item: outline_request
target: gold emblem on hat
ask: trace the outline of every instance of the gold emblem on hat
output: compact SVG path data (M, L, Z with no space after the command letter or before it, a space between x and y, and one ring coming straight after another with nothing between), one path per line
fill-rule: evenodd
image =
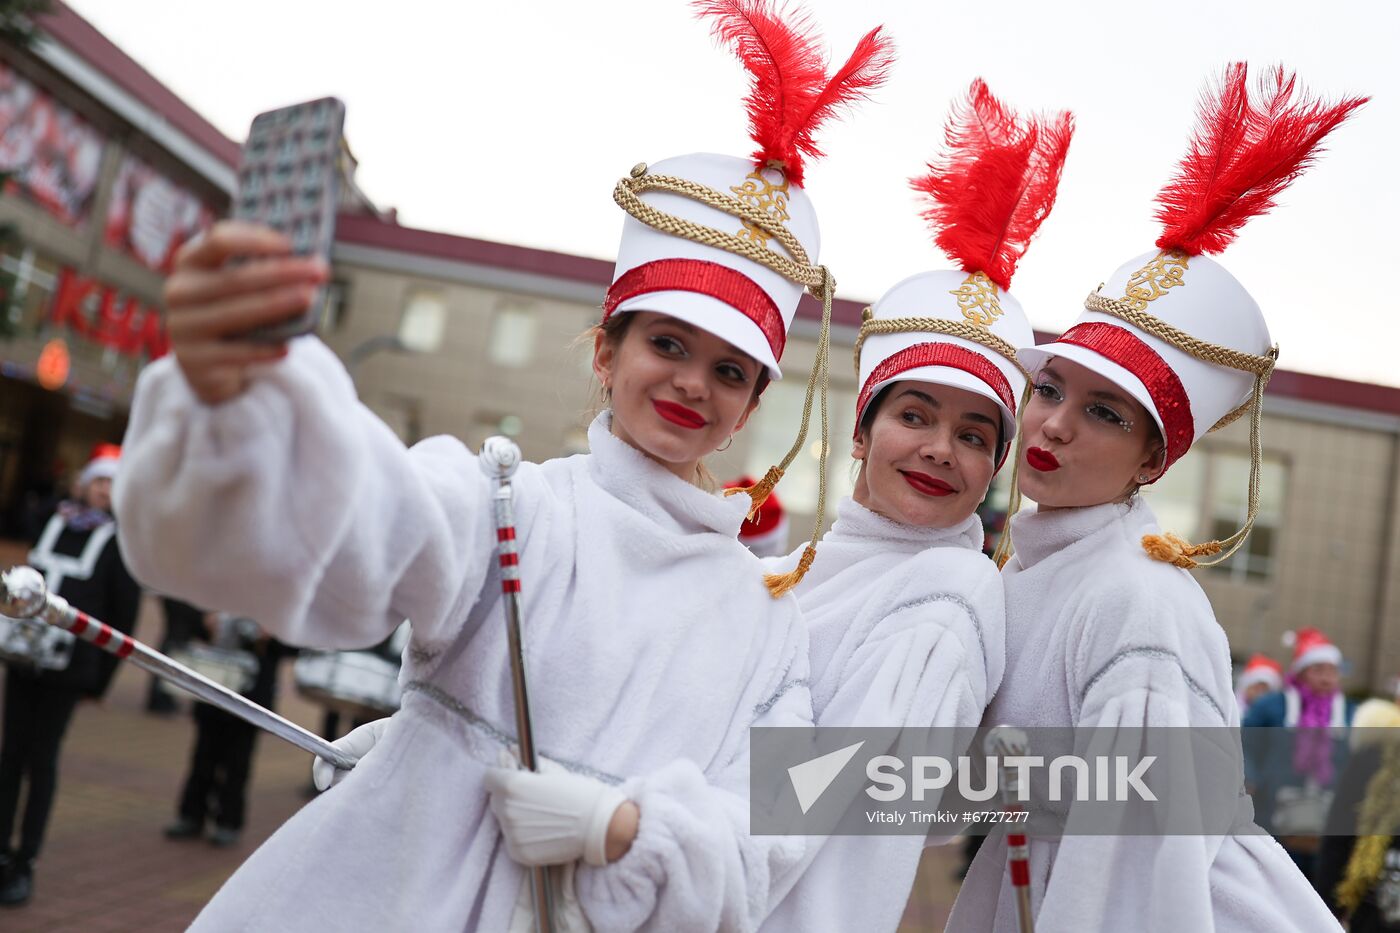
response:
M760 171L756 170L748 175L742 185L730 187L731 192L748 206L767 215L776 222L785 224L790 218L787 208L789 183L784 174L781 184L775 184L763 176ZM744 220L741 230L737 232L738 237L758 244L767 249L771 235L762 229Z
M1153 260L1132 275L1125 286L1125 294L1122 300L1138 311L1145 311L1148 304L1165 294L1168 289L1184 285L1184 274L1188 266L1189 255L1179 250L1161 251Z
M969 274L960 287L948 292L955 297L964 317L969 323L988 330L1003 313L999 304L997 286L981 271Z

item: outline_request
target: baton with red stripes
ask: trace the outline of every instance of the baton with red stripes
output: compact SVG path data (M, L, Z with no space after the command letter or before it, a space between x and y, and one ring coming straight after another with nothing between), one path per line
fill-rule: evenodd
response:
M484 473L499 482L494 498L498 561L500 570L512 681L517 737L521 763L530 771L539 771L530 715L521 630L521 581L513 509L511 478L521 462L521 453L517 445L507 437L493 436L484 442L478 461ZM532 900L538 933L553 933L553 897L547 867L535 866L530 869Z
M200 699L279 737L341 769L353 768L358 758L339 749L326 740L177 662L160 652L71 606L65 599L48 591L42 574L29 566L15 566L0 574L0 614L15 619L39 621L60 628L193 694Z
M1027 734L1023 730L1002 724L990 730L984 740L984 753L997 759L1005 812L1015 814L1025 813L1025 808L1020 799L1020 769L1008 769L1001 763L1002 759L1013 756L1026 756L1029 752L1029 742ZM1016 899L1019 928L1020 933L1033 933L1034 923L1030 893L1030 868L1028 839L1026 833L1007 833L1007 853L1008 869Z

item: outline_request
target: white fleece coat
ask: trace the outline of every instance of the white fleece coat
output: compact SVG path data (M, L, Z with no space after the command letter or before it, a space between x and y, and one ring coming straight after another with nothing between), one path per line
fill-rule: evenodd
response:
M818 725L832 727L961 727L971 735L1002 678L1005 645L1003 584L994 564L981 553L984 531L977 515L948 530L916 528L886 519L847 498L838 505L837 520L818 546L816 560L796 591L810 635L812 692ZM902 917L926 839L923 835L811 837L805 870L763 928L774 931L894 931ZM775 565L781 571L794 565L800 552ZM948 758L959 753L949 733ZM922 806L934 809L938 801L931 797Z
M214 408L197 402L171 358L150 365L139 381L117 489L122 547L139 579L163 592L255 618L281 640L328 649L378 643L408 617L414 628L403 671L404 703L371 755L338 786L303 808L247 861L197 918L196 930L505 930L524 876L507 855L481 780L515 732L490 482L473 454L451 437L430 438L408 450L357 399L345 370L325 346L311 338L294 341L289 358L262 371L244 395ZM684 482L611 435L606 413L589 430L592 454L520 466L514 481L523 594L524 641L537 748L571 770L618 784L641 808L640 830L628 854L613 865L577 868L578 899L597 930L748 930L758 926L777 884L801 853L798 839L748 836L748 727L810 724L805 635L794 599L773 600L762 585L761 566L735 540L748 498L720 499Z
M1136 496L1129 503L1021 514L1012 519L1015 555L1005 568L1008 649L1005 680L987 712L986 721L1033 727L1239 726L1226 639L1203 592L1189 572L1149 558L1139 545L1142 535L1160 531L1148 505ZM1038 933L1127 930L1149 933L1243 933L1247 931L1315 933L1340 927L1280 845L1266 836L1069 836L1060 842L1031 837L1031 889ZM948 931L1017 931L1015 898L1007 872L1004 836L992 836L980 851L955 902Z

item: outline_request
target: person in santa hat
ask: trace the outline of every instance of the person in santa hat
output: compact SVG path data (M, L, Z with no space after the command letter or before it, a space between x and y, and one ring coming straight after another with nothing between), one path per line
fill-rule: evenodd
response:
M1270 693L1280 690L1283 685L1283 674L1281 664L1272 658L1261 653L1254 653L1236 678L1235 691L1242 719L1246 715L1249 708L1256 700Z
M1257 823L1275 835L1304 872L1312 879L1326 815L1331 805L1334 785L1348 755L1345 731L1354 716L1355 704L1342 693L1340 674L1343 657L1339 649L1316 627L1285 634L1285 644L1294 649L1287 680L1283 688L1258 699L1243 718L1246 779L1254 796Z
M115 672L117 659L89 643L69 636L70 650L62 667L38 666L17 661L6 663L3 729L0 735L0 906L24 904L32 895L34 864L39 855L56 791L61 744L78 701L104 697ZM99 444L77 479L78 498L62 500L44 526L28 557L28 563L45 574L47 588L80 610L105 621L114 629L129 634L135 627L141 591L124 563L111 510L113 483L122 448L111 444ZM21 786L28 785L17 848L11 848Z
M1012 555L1005 566L1007 646L1005 676L983 724L1097 728L1107 736L1147 726L1237 727L1227 640L1190 568L1225 560L1245 540L1257 511L1262 393L1276 358L1262 311L1240 282L1212 258L1309 163L1322 139L1364 102L1356 97L1331 106L1309 99L1282 68L1270 69L1252 92L1245 64L1234 64L1202 101L1200 126L1176 177L1158 197L1162 233L1154 249L1125 263L1085 300L1085 314L1057 339L1019 354L1032 373L1033 395L1023 411L1017 465L1020 488L1037 505L1010 520ZM1063 931L1316 931L1338 928L1328 910L1283 850L1266 835L1067 835L1029 840L1029 906L1037 929ZM1156 481L1207 432L1238 417L1250 418L1252 455L1250 506L1244 528L1227 539L1195 545L1162 529L1138 490ZM967 874L948 922L949 931L1018 931L1020 877L1009 875L1007 837L990 836ZM1212 788L1175 780L1160 790L1187 802L1208 798ZM1065 800L1034 802L1044 816L1071 819L1077 805Z
M237 339L245 329L299 314L326 268L286 256L287 241L263 228L223 223L182 254L165 289L173 353L141 374L128 436L129 466L116 504L138 576L165 592L255 618L287 643L334 649L371 645L411 618L402 710L382 725L376 746L345 779L294 816L239 869L195 921L193 929L502 930L532 926L525 866L563 866L559 910L600 930L738 930L755 928L801 846L792 839L748 834L748 739L750 726L810 723L805 636L794 599L777 599L737 537L741 522L777 477L765 477L751 496L720 497L703 485L702 459L744 426L768 380L775 378L799 297L808 289L830 306L833 277L815 262L820 242L815 210L802 184L804 160L817 154L815 126L883 81L892 50L877 28L834 73L803 18L789 17L763 0L709 0L698 8L754 75L749 114L758 151L748 158L696 153L634 168L613 193L628 215L592 358L608 407L589 428L589 454L520 467L512 479L535 742L546 764L539 774L499 766L516 738L492 506L496 486L457 439L437 436L407 449L359 403L341 363L313 336L273 349ZM238 254L263 260L225 265Z
M1015 352L1034 336L1018 301L1008 290L1017 264L1053 205L1074 125L1070 113L1022 117L995 98L980 78L953 107L945 131L945 150L911 186L928 200L924 213L937 243L957 268L920 272L893 285L867 312L854 349L859 386L852 454L860 466L852 495L838 503L836 522L817 545L815 562L794 590L809 628L813 711L823 727L935 727L928 735L947 740L947 748L924 750L954 760L964 751L952 737L975 729L1001 680L1005 647L1003 588L996 565L983 554L984 533L977 509L1011 449L1027 380ZM923 835L815 837L809 844L801 878L778 906L765 930L894 930L899 924L925 842ZM776 574L788 571L801 560L802 551L767 563ZM936 793L920 805L937 808Z

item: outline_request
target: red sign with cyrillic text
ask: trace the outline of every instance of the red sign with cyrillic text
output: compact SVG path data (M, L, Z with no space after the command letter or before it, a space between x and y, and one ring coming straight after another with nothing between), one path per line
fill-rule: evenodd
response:
M74 333L125 355L135 357L143 354L152 359L165 355L169 349L169 340L159 309L141 304L133 297L121 295L114 287L95 280L80 277L72 269L65 267L60 270L49 313L50 324L66 327Z

